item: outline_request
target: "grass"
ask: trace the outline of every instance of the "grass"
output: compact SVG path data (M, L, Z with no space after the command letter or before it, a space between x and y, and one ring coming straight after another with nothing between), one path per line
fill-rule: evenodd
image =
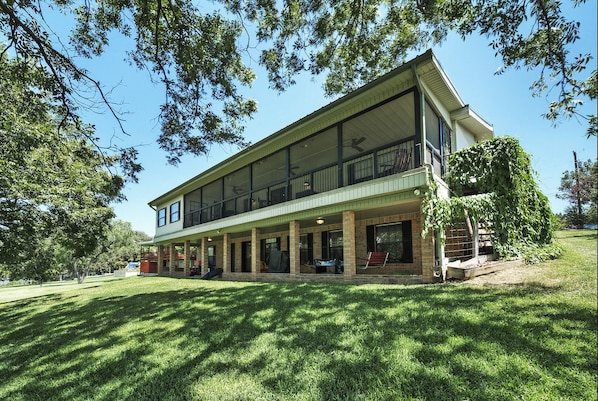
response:
M536 266L541 273L518 285L443 284L410 286L279 283L244 283L137 277L122 279L90 278L82 285L68 283L0 289L0 400L433 400L596 400L597 350L596 231L560 232L565 257Z

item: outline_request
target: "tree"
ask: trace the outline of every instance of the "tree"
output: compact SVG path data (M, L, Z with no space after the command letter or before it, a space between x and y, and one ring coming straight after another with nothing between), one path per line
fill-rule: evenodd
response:
M79 1L75 0L0 0L0 29L8 39L4 54L10 54L24 71L35 65L45 69L54 99L61 105L62 123L78 119L78 108L97 100L105 103L114 117L122 123L121 116L109 99L109 90L76 63L77 57L93 58L101 55L110 44L111 35L118 33L131 39L133 45L127 59L163 85L166 99L160 110L161 133L158 142L175 164L184 153L197 154L206 153L212 143L228 143L244 147L243 122L257 111L256 101L243 95L244 87L250 86L255 76L249 65L256 60L267 69L272 87L281 91L294 83L294 76L303 71L315 74L327 73L324 90L329 94L344 93L400 64L409 52L442 42L452 30L464 36L475 34L484 35L503 62L505 68L539 69L540 75L532 85L532 95L556 94L544 116L552 121L564 116L578 115L578 105L585 99L595 100L597 91L596 70L587 73L592 54L571 54L571 46L579 37L579 22L568 19L559 0L508 0L497 2L478 0L339 0L332 2L308 0L260 1L222 0L200 5L182 1L140 0ZM134 149L108 148L121 155L122 165L133 179L139 170ZM55 27L62 22L66 25L74 21L68 40ZM588 135L596 135L596 115L588 115ZM577 6L586 0L574 0L572 6ZM99 145L91 135L88 140Z
M563 172L559 189L558 198L569 201L569 205L565 211L564 216L566 223L571 226L580 227L587 223L598 224L596 211L598 179L598 162L588 160L584 162L579 162L574 170Z
M55 249L63 249L75 260L89 255L105 235L107 225L114 214L110 204L120 199L124 179L113 171L119 163L118 157L104 154L93 148L88 139L93 136L93 129L77 120L64 121L61 117L61 106L52 102L52 85L45 72L32 66L23 70L21 63L9 60L5 53L0 55L0 183L0 262L13 278L25 278L41 280L56 272L57 266L52 264Z
M105 240L107 245L104 247L104 251L90 267L98 271L113 271L113 270L126 267L129 261L134 260L138 260L140 250L138 243L142 241L146 241L152 239L148 235L142 232L133 230L130 223L119 220L113 220Z

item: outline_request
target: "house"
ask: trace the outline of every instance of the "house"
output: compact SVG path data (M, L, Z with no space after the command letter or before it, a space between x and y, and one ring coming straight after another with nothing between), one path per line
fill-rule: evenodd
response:
M493 136L493 128L463 101L446 75L432 51L428 51L387 74L280 130L149 202L156 213L157 226L153 244L157 246L154 269L157 274L175 276L204 274L212 267L223 269L222 278L234 280L277 280L391 283L422 283L435 281L434 268L446 264L444 249L433 233L423 238L421 203L433 178L447 197L448 189L442 178L447 172L446 158L449 153ZM385 261L363 269L370 252L382 252Z

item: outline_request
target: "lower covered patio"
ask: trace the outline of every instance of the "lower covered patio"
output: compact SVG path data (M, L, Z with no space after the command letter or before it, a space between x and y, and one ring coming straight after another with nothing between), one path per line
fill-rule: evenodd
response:
M157 263L156 274L177 277L206 277L210 271L218 269L222 279L240 281L280 281L414 284L438 281L434 271L438 252L434 234L421 238L421 205L418 200L368 209L352 210L328 214L320 208L316 217L311 216L290 220L286 224L261 222L260 226L247 229L236 227L221 228L207 236L191 236L182 241L154 244ZM385 253L387 257L384 264L371 264L365 268L369 252Z

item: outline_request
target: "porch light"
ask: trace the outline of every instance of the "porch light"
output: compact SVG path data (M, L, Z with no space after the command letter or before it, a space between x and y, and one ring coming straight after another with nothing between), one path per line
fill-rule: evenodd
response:
M316 223L319 225L320 225L324 224L325 220L323 217L319 217L316 219Z
M211 242L212 240L211 236L210 238L209 236L207 239L208 242Z

